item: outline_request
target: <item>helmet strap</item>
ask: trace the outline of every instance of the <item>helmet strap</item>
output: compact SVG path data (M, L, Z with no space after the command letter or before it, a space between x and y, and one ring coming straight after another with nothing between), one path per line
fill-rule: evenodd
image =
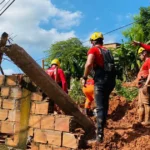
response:
M91 42L94 47L96 45L96 41L92 40Z

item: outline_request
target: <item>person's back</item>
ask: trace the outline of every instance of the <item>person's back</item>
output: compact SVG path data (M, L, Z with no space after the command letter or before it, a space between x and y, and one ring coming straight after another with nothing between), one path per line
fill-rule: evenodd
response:
M115 77L113 74L113 72L107 71L105 69L106 62L105 61L104 56L101 51L102 48L105 51L107 51L107 49L103 47L103 38L104 40L102 33L98 32L96 32L92 34L90 40L93 47L89 49L88 54L87 61L86 61L84 73L83 78L83 84L85 84L88 76L92 68L93 68L95 72L94 79L94 88L95 100L97 107L97 136L96 140L99 142L101 142L103 141L104 131L104 125L106 124L106 120L107 116L109 101L108 103L109 97L109 96L115 85ZM111 80L113 76L114 76L113 80Z
M58 60L56 59L54 59L51 64L51 67L46 70L46 73L55 81L56 81L59 86L61 86L64 91L67 92L67 83L66 78L64 72L60 67L60 64Z
M58 59L54 59L53 61L52 59L51 65L46 71L46 72L59 86L67 93L68 93L67 88L67 84L64 72L63 71L60 67L60 63ZM57 110L57 112L60 111L60 110L57 105L56 105L52 99L50 99L49 102L49 113L54 113L54 110Z

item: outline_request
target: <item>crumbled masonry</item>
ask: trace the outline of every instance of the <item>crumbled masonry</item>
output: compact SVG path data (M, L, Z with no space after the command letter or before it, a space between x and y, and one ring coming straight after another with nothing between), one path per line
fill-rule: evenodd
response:
M14 147L23 146L19 144L23 142L19 140L27 140L27 146L32 150L56 149L60 148L65 150L72 149L78 149L81 145L83 137L83 134L75 132L76 127L78 127L74 117L65 115L55 114L48 114L48 105L49 101L47 99L43 99L42 92L38 88L33 90L28 97L30 100L30 110L27 127L23 128L22 121L23 123L22 117L26 117L21 113L21 107L25 107L24 103L23 90L24 88L28 88L29 84L25 87L21 87L18 81L18 75L14 75L10 76L0 76L0 94L1 92L0 101L0 136L2 140L0 140L1 143L5 143L8 146ZM27 138L19 138L22 136L27 133ZM27 113L25 109L23 114Z

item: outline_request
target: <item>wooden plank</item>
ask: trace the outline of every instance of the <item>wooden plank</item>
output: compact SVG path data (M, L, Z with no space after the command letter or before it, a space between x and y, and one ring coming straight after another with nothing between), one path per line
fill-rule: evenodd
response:
M45 93L52 99L53 99L58 106L64 111L66 115L74 116L77 122L83 127L86 132L95 128L91 120L81 113L77 106L73 101L53 80L47 74L36 62L23 48L15 44L14 44L9 47L10 48L3 47L2 46L1 51L5 53L17 66L21 68L24 73L34 82L36 83L36 85L40 87L43 91Z
M20 129L19 138L19 142L17 147L22 149L26 149L27 138L28 134L28 125L29 121L30 109L31 95L31 91L30 91L25 88L23 88L23 94L21 100L21 106L20 111L21 109L20 122Z

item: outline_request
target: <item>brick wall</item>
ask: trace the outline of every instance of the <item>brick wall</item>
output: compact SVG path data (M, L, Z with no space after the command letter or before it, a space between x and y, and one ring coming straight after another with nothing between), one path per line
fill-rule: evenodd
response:
M48 113L49 105L49 101L43 97L41 92L40 92L39 88L34 89L31 93L28 98L30 99L30 114L28 120L28 126L25 130L21 130L22 126L24 120L22 119L27 112L21 113L21 107L25 107L24 105L23 88L20 84L18 76L14 75L15 76L0 76L0 136L4 138L4 141L6 145L19 148L20 138L20 134L27 132L28 136L25 140L28 139L28 143L31 150L61 150L78 149L82 142L83 134L75 133L76 123L74 117L70 116L62 115L56 113L52 114Z

